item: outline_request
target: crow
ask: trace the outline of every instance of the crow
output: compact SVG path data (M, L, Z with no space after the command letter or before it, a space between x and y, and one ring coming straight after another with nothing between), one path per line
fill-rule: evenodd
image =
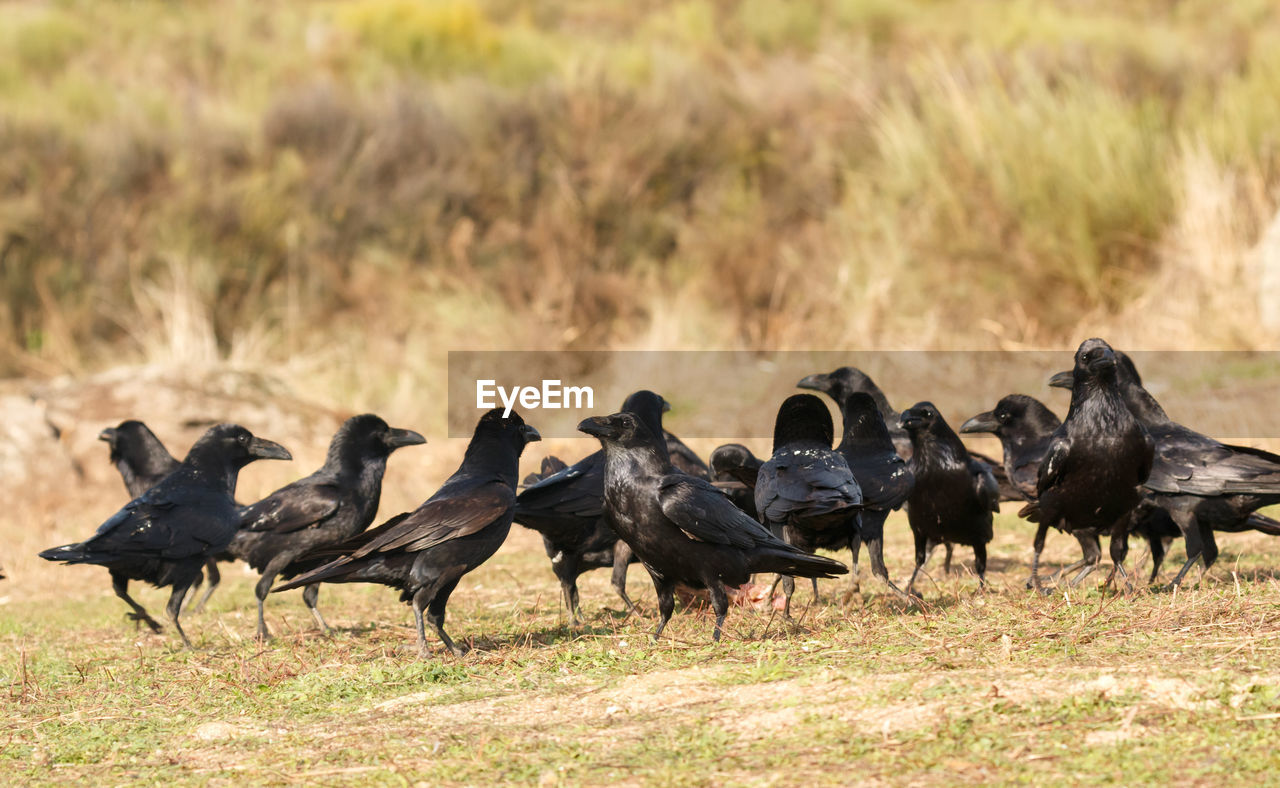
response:
M262 574L255 588L258 611L258 638L270 637L264 618L264 602L277 576L292 577L317 565L302 559L322 548L338 545L364 531L374 521L380 498L382 481L389 455L398 448L426 443L425 438L415 431L393 428L375 414L365 414L349 418L333 437L323 466L311 475L287 485L243 510L240 530L232 540L228 551ZM327 633L328 627L317 607L319 584L306 586L302 597L318 626Z
M110 460L121 474L131 499L138 497L178 467L179 463L144 422L135 420L126 420L114 428L106 428L98 435L99 439L108 443L110 450ZM220 583L221 577L217 564L221 560L234 560L228 553L207 557L204 569L209 584L197 601L187 606L190 612L199 613ZM203 578L197 577L192 587L192 592L199 588Z
M625 411L608 416L588 418L578 425L578 429L601 440L605 455L604 509L607 520L621 539L627 543L650 573L659 601L660 622L654 636L659 637L673 613L675 584L707 589L716 617L713 638L719 641L729 602L724 587L746 584L752 572L764 572L809 577L833 577L848 571L841 563L804 552L783 542L731 503L725 495L705 480L674 471L661 438L634 414Z
M1172 421L1152 395L1143 387L1141 377L1129 356L1116 351L1118 389L1126 407L1151 436L1155 446L1154 462L1144 485L1157 505L1169 513L1186 542L1187 560L1170 585L1178 586L1198 559L1206 570L1215 562L1218 552L1214 531L1235 532L1254 530L1273 535L1280 534L1274 521L1255 512L1259 508L1280 502L1280 455L1256 449L1225 444ZM1049 381L1053 385L1074 390L1074 383L1061 372ZM1157 558L1153 572L1153 579L1160 566Z
M740 444L734 443L717 447L710 456L710 466L713 480L718 488L725 492L732 502L754 519L759 519L754 500L754 489L758 472L763 462L746 447Z
M232 423L212 427L196 442L177 469L129 503L100 526L94 536L84 542L52 548L38 554L45 560L104 565L110 570L114 592L132 608L131 620L144 622L156 633L161 627L127 592L128 580L140 580L173 590L165 611L187 647L192 645L178 623L182 600L208 558L227 548L239 525L239 511L232 496L239 470L256 459L292 459L288 451L278 444L252 435L247 429Z
M415 617L419 655L427 655L423 612L444 645L458 658L467 650L455 644L444 629L447 601L462 577L490 558L504 542L512 525L520 454L528 443L540 440L538 431L525 423L516 410L504 419L502 408L491 409L480 418L461 465L439 490L413 512L401 514L370 530L360 533L328 552L340 552L344 555L273 589L276 593L321 582L375 582L401 590L401 600L412 605Z
M1127 549L1127 535L1132 513L1142 500L1140 488L1150 474L1154 453L1153 439L1126 406L1118 385L1116 354L1104 340L1093 338L1084 341L1075 352L1071 403L1066 420L1053 432L1049 447L1037 472L1036 501L1023 509L1028 515L1039 517L1031 570L1034 588L1040 592L1039 561L1048 527L1057 527L1073 535L1109 533L1113 567L1108 583L1118 574L1127 579L1123 564ZM1086 555L1084 566L1070 583L1074 588L1097 567L1101 549Z
M857 371L846 366L831 373L810 375L799 382L798 387L824 392L836 402L842 414L843 436L837 449L845 459L863 494L861 540L867 544L874 575L884 581L895 595L905 596L890 579L883 558L884 524L890 512L904 505L915 485L914 475L897 449L873 394L857 389L861 380L873 387L868 378L850 374ZM854 590L859 592L858 550L855 546L852 569ZM950 569L951 545L946 544L946 566Z
M540 533L554 572L561 585L563 602L575 626L581 623L577 577L595 568L612 567L612 585L630 613L637 609L625 590L628 565L635 560L630 548L620 541L603 515L604 473L604 451L598 450L572 466L545 476L517 495L515 522ZM665 448L669 449L678 439L662 431L662 415L670 406L659 394L642 389L630 395L623 403L622 410L636 414L654 432L666 435Z
M846 546L856 553L860 540L862 493L843 456L832 450L833 426L827 407L814 395L798 394L787 398L782 404L776 417L772 456L759 468L754 493L758 518L776 537L811 554L818 549ZM784 615L789 619L794 580L789 576L782 577L785 600ZM818 599L817 580L813 579L814 597ZM852 587L846 599L854 593Z
M993 538L992 516L999 508L998 486L988 464L972 458L963 444L932 403L924 401L903 412L900 421L911 437L913 449L909 465L916 483L907 500L908 521L914 538L916 564L906 590L908 594L919 596L914 590L915 581L934 546L940 543L957 543L973 546L975 571L984 586L987 557L986 546Z
M901 414L890 405L885 394L869 376L857 368L845 366L828 373L811 375L801 380L797 387L825 392L839 403L841 398L859 392L864 393L871 397L886 426L896 450L904 461L910 459L913 449L910 435L901 425ZM1015 501L1021 499L1016 489L1006 477L1002 465L992 458L975 451L968 451L971 456L987 464L997 482L1001 501ZM947 565L950 565L951 547L947 545Z
M960 433L993 433L1002 441L1005 474L1027 502L1036 501L1036 485L1039 466L1047 452L1054 432L1061 424L1060 419L1041 402L1027 395L1011 394L1001 399L994 410L974 416L961 426ZM1132 512L1129 533L1144 537L1154 558L1153 579L1165 552L1164 540L1179 533L1176 526L1165 511L1144 501ZM1097 534L1077 530L1074 535L1082 547L1082 560L1058 569L1050 579L1083 567L1091 555L1101 555L1101 549ZM1028 576L1027 589L1034 586L1034 580Z

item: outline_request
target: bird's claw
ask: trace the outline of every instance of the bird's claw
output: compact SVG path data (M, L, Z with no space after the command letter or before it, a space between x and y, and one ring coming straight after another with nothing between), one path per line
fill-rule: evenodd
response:
M133 621L144 623L150 628L152 632L157 634L162 631L162 626L148 615L141 613L127 613L126 618Z

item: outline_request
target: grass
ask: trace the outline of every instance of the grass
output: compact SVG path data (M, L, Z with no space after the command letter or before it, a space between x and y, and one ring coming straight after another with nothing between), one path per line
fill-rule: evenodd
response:
M0 611L1 668L8 710L0 752L8 781L41 783L108 782L174 783L473 784L484 780L543 785L612 782L642 785L818 783L941 784L963 779L996 783L1109 781L1213 784L1268 778L1277 761L1269 745L1280 710L1273 666L1280 601L1275 545L1261 536L1225 537L1222 560L1201 586L1170 593L1115 594L1091 590L1039 599L1022 590L1029 529L1007 513L997 523L989 591L980 594L970 574L942 576L936 563L923 610L903 610L867 581L863 603L844 607L830 600L837 586L826 583L827 601L814 605L802 589L797 624L787 624L765 610L733 609L724 643L711 644L709 612L680 609L663 641L651 642L652 618L623 619L601 572L584 578L585 628L569 629L537 538L519 528L496 557L462 583L451 606L450 631L476 648L461 661L436 648L427 661L416 658L410 614L385 588L325 587L321 602L338 632L320 637L294 594L270 599L269 616L279 638L264 647L252 640L251 578L233 570L205 614L187 619L199 649L183 652L171 637L141 634L125 623L100 571L49 567L47 584L14 588ZM904 575L911 551L905 522L895 514L888 531L890 571ZM634 571L630 587L651 615L654 599L646 578ZM1053 559L1068 558L1067 539L1050 544ZM155 609L162 597L149 589L140 598Z

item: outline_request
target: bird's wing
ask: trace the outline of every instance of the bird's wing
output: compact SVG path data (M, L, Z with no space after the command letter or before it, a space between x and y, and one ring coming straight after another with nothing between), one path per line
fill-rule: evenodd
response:
M153 492L132 501L101 525L93 537L83 544L86 551L102 555L143 556L169 560L177 560L201 554L211 545L226 543L234 532L234 521L229 497L224 501L212 493L197 492L179 497Z
M598 452L573 465L548 476L525 488L517 497L517 510L549 512L584 518L597 518L603 515L603 493L604 481L602 452Z
M335 484L308 484L299 486L290 485L246 508L242 512L241 527L246 530L260 532L289 533L313 526L337 512L341 504L341 492Z
M661 477L658 487L659 503L665 515L690 538L699 541L748 549L762 540L773 542L772 535L759 523L736 507L725 495L705 480L680 473L674 473Z
M711 476L710 469L703 460L676 436L664 430L664 435L669 456L673 466L686 474L709 480Z
M1156 444L1155 457L1145 485L1154 490L1208 496L1236 493L1259 493L1280 492L1280 457L1260 450L1226 445L1197 434L1163 438Z
M1071 444L1070 438L1065 433L1054 436L1040 465L1037 478L1036 492L1038 496L1058 481L1064 470L1063 466L1068 456Z
M1015 482L1011 479L1002 463L987 455L969 450L970 456L986 464L997 485L997 493L1000 500L1022 500L1023 497Z
M971 457L968 466L974 480L975 493L981 505L992 512L998 512L1001 495L998 483L993 472L993 466L983 461Z
M397 551L414 552L425 550L448 541L477 533L497 520L514 505L515 497L510 487L499 481L490 481L463 493L427 501L412 513L395 518L368 532L364 545L352 553L351 558L360 558L371 554Z

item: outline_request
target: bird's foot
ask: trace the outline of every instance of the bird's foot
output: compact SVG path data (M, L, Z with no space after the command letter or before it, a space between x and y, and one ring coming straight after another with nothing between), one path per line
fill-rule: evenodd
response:
M125 617L129 620L146 624L153 633L159 634L162 630L162 626L147 614L143 613L128 613Z

